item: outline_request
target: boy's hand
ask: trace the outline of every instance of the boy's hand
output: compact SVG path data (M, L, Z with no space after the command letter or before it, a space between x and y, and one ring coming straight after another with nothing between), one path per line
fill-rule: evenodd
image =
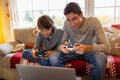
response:
M48 59L50 55L54 52L56 51L53 50L48 51L44 52L44 58L47 59Z
M92 51L93 50L93 46L92 45L88 45L77 43L75 43L74 46L73 50L77 53L79 54L83 54L88 51Z
M73 49L76 53L80 54L84 54L85 52L85 48L83 47L84 45L79 43L75 43Z
M60 46L61 51L65 53L69 53L69 49L65 47L69 45L69 44L70 43L66 42Z
M36 50L32 50L32 54L33 58L38 58L38 56L37 55L39 50L37 48Z

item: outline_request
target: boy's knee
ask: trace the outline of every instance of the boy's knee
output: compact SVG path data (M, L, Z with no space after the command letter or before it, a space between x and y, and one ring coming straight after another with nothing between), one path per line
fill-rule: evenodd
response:
M97 61L100 67L101 66L105 66L107 63L107 57L104 52L98 52L100 53L96 53L95 56Z
M58 54L54 53L50 55L49 60L54 61L58 59Z
M51 66L53 66L57 64L59 55L58 53L54 53L50 55L49 59Z
M26 58L30 52L31 51L25 50L24 49L22 56L24 58Z

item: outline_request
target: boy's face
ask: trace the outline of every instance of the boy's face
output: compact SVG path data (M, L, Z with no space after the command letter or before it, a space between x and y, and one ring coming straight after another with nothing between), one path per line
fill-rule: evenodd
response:
M71 27L75 30L79 29L80 25L82 22L83 19L82 16L83 18L82 13L80 15L75 13L70 13L66 15L65 15L67 19L67 20Z
M43 28L39 29L41 34L45 37L47 37L51 35L52 33L52 28L47 29Z

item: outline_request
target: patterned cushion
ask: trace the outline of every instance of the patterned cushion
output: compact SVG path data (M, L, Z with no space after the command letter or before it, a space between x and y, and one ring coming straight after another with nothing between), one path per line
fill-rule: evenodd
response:
M111 53L113 53L113 55L120 56L120 34L113 34L113 35L109 41L111 46Z
M120 56L120 34L118 33L112 33L106 32L106 36L110 44L111 48L111 52L109 54L113 55Z

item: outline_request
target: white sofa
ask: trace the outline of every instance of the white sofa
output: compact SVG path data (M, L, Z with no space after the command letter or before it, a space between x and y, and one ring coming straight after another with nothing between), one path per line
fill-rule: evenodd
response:
M10 60L11 58L15 53L10 52L15 48L16 45L22 43L27 44L31 42L32 40L33 42L35 37L32 33L32 30L33 32L34 28L16 28L15 30L14 28L14 33L15 41L9 42L4 44L0 44L0 78L3 78L9 80L20 80L19 74L18 73L16 69L11 69L10 64Z
M33 32L34 28L16 28L15 30L14 28L14 33L15 41L9 42L10 43L0 44L0 78L3 78L7 80L20 80L20 77L16 69L14 67L13 70L10 66L10 60L13 55L14 55L16 54L11 52L15 47L16 45L22 43L27 44L31 42L32 41L34 41L35 37L32 33L32 30ZM113 79L111 78L109 79L109 78L105 80L120 80L120 79ZM88 80L87 78L86 80Z

